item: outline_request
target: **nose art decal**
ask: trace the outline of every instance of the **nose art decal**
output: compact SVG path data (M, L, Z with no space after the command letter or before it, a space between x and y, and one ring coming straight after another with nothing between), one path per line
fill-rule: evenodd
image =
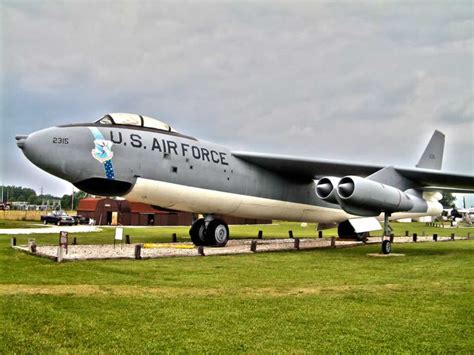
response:
M105 174L108 179L115 179L115 176L112 162L113 154L111 149L113 142L104 139L104 137L100 131L96 127L91 127L90 130L94 136L95 140L94 141L95 146L91 152L93 157L97 160L104 165Z

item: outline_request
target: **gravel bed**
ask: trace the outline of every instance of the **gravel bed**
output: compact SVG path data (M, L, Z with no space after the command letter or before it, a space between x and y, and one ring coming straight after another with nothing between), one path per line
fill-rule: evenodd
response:
M63 250L63 260L119 259L126 258L135 259L135 244L109 245L69 245L67 253ZM265 252L291 250L295 249L295 239L267 239L259 240L254 239L250 240L230 240L225 248L208 247L204 247L204 255L220 255L243 254L252 253L251 248L252 240L257 242L256 252ZM183 243L163 243L157 244L157 247L149 248L141 247L141 258L179 257L190 256L199 256L199 250L191 242ZM331 247L331 239L327 238L316 239L313 238L309 239L300 239L299 249L314 249ZM36 255L47 257L52 259L56 259L58 255L58 246L37 246ZM362 245L362 242L337 240L335 244L336 247L346 247ZM412 237L395 237L395 243L408 243L412 242ZM417 237L419 242L433 242L432 236ZM370 237L367 242L370 243L380 243L381 237ZM30 252L28 246L16 246L17 249ZM449 241L451 237L438 237L438 241ZM468 239L458 237L455 239Z

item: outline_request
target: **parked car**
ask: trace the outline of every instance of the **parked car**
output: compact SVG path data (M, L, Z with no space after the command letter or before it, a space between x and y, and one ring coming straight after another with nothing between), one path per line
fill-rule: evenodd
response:
M68 215L63 211L54 211L50 213L51 214L41 216L41 221L45 224L50 224L48 223L59 225L57 226L64 225L72 225L76 224L74 218Z
M81 224L81 225L85 225L90 223L90 218L82 216L82 215L71 216L74 220L76 225Z

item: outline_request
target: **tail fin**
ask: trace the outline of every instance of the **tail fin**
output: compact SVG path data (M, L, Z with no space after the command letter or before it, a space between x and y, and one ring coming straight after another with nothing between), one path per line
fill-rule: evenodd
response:
M445 140L445 135L436 129L429 142L416 167L419 168L432 169L437 170L441 170L443 157L444 148Z

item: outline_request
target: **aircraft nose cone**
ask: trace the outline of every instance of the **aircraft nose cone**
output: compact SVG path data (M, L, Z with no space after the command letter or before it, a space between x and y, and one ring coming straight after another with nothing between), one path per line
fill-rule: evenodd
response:
M24 149L26 141L28 137L28 135L17 135L16 137L15 135L16 142L17 140L17 145L20 149Z

